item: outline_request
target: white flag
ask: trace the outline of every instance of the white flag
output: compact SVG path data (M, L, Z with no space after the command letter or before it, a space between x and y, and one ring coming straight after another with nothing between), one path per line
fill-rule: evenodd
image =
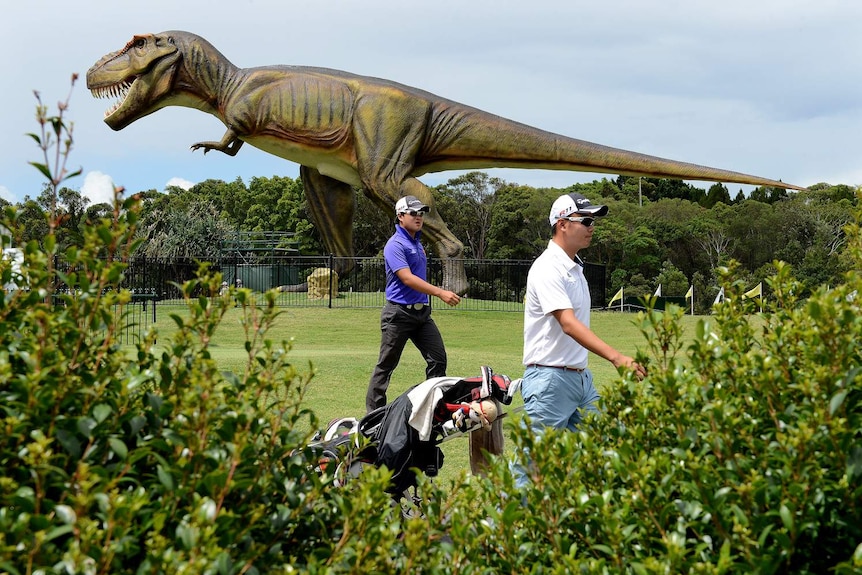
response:
M725 297L724 292L724 288L722 287L718 293L714 301L713 305L717 304L723 301Z
M654 297L661 297L662 295L661 284L659 284L654 293Z

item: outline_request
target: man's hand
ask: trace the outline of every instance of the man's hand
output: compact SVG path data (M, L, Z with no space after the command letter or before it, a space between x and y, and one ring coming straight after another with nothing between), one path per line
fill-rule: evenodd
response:
M437 296L442 301L450 306L455 306L459 304L461 299L455 292L450 291L441 289Z
M632 370L637 378L640 380L644 378L647 374L646 368L637 362L631 357L620 354L612 362L613 365L618 368L623 367Z

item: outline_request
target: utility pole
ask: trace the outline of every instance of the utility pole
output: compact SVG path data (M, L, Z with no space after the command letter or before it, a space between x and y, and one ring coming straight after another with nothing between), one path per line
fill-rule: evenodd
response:
M642 177L639 177L638 181L639 199L639 206L642 207L642 187L641 185Z

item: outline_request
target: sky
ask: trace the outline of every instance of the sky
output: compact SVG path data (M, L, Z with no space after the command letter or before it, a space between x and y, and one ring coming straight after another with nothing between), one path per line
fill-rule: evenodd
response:
M242 0L111 2L104 0L30 0L6 5L0 25L0 196L14 203L40 195L45 179L29 162L43 162L42 152L26 134L36 131L34 89L52 113L70 95L67 118L73 121L74 145L67 168L83 173L64 183L94 202L109 201L114 184L130 192L190 185L209 179L250 181L252 177L298 176L298 165L245 145L236 156L190 150L191 143L222 138L224 127L217 118L190 108L168 107L115 132L101 120L111 101L94 99L84 84L86 72L101 56L121 48L136 34L181 29L203 36L240 68L277 64L319 66L393 80L548 131L609 146L809 186L821 182L862 186L862 3L845 0L535 0L512 2L505 0ZM505 181L536 187L561 187L602 178L601 174L562 171L495 169L486 172ZM444 172L420 177L427 185L438 185L465 172ZM753 187L729 184L731 195ZM80 76L70 93L71 74Z

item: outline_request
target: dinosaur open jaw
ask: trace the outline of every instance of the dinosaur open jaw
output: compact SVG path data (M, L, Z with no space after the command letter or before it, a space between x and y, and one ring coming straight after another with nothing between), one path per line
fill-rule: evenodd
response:
M108 86L104 86L91 89L93 96L99 99L108 98L113 98L117 101L104 113L104 117L108 118L122 106L137 77L133 76L120 82Z

